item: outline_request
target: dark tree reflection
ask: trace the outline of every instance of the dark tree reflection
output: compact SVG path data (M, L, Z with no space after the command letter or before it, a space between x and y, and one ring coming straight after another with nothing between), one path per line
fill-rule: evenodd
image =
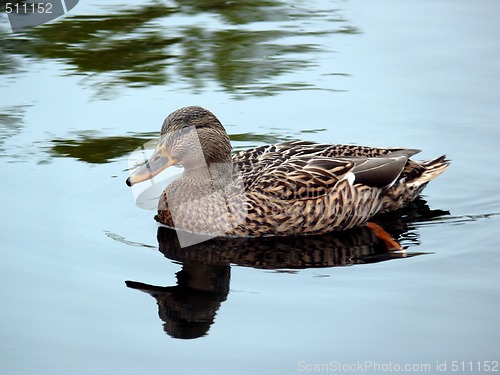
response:
M102 88L124 85L131 87L177 84L186 85L189 89L200 91L210 82L216 81L222 89L235 95L271 95L284 90L323 89L309 82L297 81L278 82L277 78L315 65L315 58L311 53L325 52L319 46L324 43L317 39L337 33L357 33L356 28L349 26L336 10L313 11L302 8L290 2L272 1L243 2L213 1L179 1L167 4L161 1L154 1L144 5L121 9L114 7L112 13L96 15L69 15L54 22L31 29L14 36L6 31L1 32L0 47L2 68L12 64L16 56L63 61L75 72L86 76L103 75L98 84ZM304 26L313 23L312 30ZM206 22L198 22L201 16ZM3 73L12 71L3 68Z

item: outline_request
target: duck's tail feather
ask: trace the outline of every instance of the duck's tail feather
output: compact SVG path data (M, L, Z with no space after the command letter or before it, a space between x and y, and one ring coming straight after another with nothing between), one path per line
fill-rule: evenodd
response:
M412 172L408 173L393 186L384 193L383 202L380 212L392 211L400 208L411 202L420 194L430 181L442 173L449 166L450 162L445 155L426 161L412 162L412 167L417 175L412 175Z
M423 168L422 174L413 180L408 182L408 185L413 186L417 188L421 186L425 186L427 183L435 178L445 171L450 164L450 161L446 159L445 154L436 158L429 160L420 162Z

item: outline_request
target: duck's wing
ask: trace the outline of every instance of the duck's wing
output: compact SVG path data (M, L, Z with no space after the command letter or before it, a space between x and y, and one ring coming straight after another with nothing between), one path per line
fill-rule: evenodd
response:
M308 199L317 198L329 194L340 186L339 182L346 180L352 185L358 184L378 188L389 187L398 179L408 159L406 155L388 156L382 156L374 158L329 158L314 156L303 156L297 157L292 157L274 164L254 175L248 180L252 182L247 185L250 191L255 191L283 199ZM278 160L279 155L275 155Z
M322 195L333 189L338 182L349 177L355 183L376 187L390 186L401 174L410 157L420 151L415 149L393 148L379 148L351 145L334 145L303 141L295 141L274 145L263 146L239 152L233 156L233 160L243 174L248 187L268 193L278 193L284 197L305 197Z
M247 185L248 191L260 193L280 199L304 199L317 198L325 195L335 187L339 181L347 179L354 179L352 172L355 166L354 161L315 157L302 157L298 158L280 159L280 161L269 164L258 172L251 173L248 177L249 184ZM279 158L280 154L277 154L275 160Z
M373 158L354 158L355 166L352 171L355 176L355 183L361 184L373 187L383 188L391 186L400 176L408 160L408 156L403 154L399 155L381 156Z

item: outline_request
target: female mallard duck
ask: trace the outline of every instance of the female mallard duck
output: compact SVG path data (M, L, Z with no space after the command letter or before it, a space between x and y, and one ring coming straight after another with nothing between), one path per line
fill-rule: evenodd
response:
M158 221L165 225L193 233L213 235L248 236L317 234L348 229L365 223L376 214L397 209L414 200L427 184L446 169L449 164L444 155L431 160L418 162L408 159L420 150L399 148L379 148L349 145L332 145L300 141L257 147L231 155L230 139L220 121L209 110L192 105L173 112L165 119L157 146L151 158L126 180L129 186L152 178L170 166L179 164L185 168L183 174L166 187L158 203Z

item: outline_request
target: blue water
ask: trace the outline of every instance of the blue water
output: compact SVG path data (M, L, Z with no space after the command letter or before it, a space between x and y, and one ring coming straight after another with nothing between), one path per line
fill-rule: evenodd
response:
M67 17L23 34L12 35L5 15L0 16L0 98L0 161L2 204L0 287L0 370L2 374L135 374L147 372L185 374L220 374L362 373L359 367L338 368L342 365L380 365L378 373L389 373L389 364L429 373L454 373L452 365L462 366L462 373L480 373L487 361L500 361L499 348L500 279L498 254L500 199L497 188L500 129L500 46L497 2L325 1L310 4L299 2L240 3L241 8L198 6L179 1L158 10L156 17L142 14L133 19L145 21L132 27L128 16L144 10L133 2L82 2ZM367 242L368 254L344 242L365 240L357 235L342 242L343 255L331 249L333 241L282 246L281 252L259 252L258 246L222 245L217 253L186 254L158 241L154 212L136 207L132 191L125 185L131 152L158 132L166 114L184 105L202 105L215 113L226 127L236 149L292 139L420 148L422 159L448 154L452 167L428 186L423 195L430 210L442 210L437 216L402 214L402 222L388 223L411 257L389 256ZM204 326L198 338L180 339L165 331L155 297L126 286L125 280L148 284L153 295L180 296L169 315L201 313ZM316 263L304 262L307 246L319 246ZM190 276L188 292L183 288L182 274ZM365 367L367 373L377 373L375 367ZM328 263L325 257L339 257Z

